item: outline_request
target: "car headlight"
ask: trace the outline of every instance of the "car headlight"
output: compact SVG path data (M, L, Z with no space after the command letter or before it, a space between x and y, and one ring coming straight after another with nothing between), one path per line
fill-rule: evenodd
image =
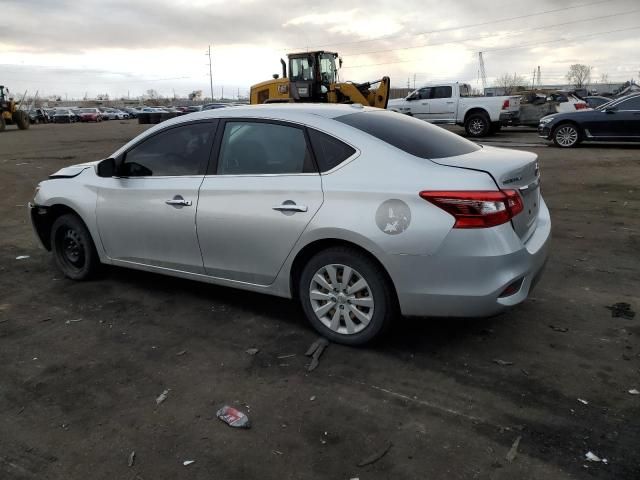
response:
M539 123L542 125L546 124L550 122L555 119L552 117L548 117L550 118L544 118L540 119Z

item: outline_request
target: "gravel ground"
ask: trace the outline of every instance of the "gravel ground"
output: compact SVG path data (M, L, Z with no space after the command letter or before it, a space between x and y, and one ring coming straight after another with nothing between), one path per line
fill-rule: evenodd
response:
M531 131L504 131L486 143L534 151L541 159L543 193L552 212L553 242L546 271L530 299L504 315L484 320L401 319L379 345L356 349L331 344L314 372L308 373L304 351L317 338L294 302L147 273L111 268L98 280L79 284L62 278L31 232L26 206L38 181L63 166L104 157L145 128L132 121L111 121L100 124L38 125L27 131L8 130L0 134L0 306L0 479L229 479L233 478L288 479L563 479L567 478L640 479L640 397L627 391L640 388L640 313L632 319L614 318L605 306L624 301L640 311L640 146L586 146L568 151L549 147ZM235 405L250 416L252 429L236 431L216 419L216 409L223 404ZM607 464L585 461L588 451L608 460ZM358 464L385 451L384 457L364 467ZM166 401L157 406L155 397L169 389ZM134 466L127 462L135 450Z

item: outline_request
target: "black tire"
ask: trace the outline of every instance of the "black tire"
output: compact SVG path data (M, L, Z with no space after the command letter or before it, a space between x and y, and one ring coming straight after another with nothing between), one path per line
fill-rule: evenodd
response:
M490 124L490 120L488 116L484 113L474 113L469 115L465 121L465 130L468 136L476 138L479 137L484 137L489 134Z
M579 128L575 124L569 123L561 123L553 130L552 137L553 142L557 147L564 148L571 148L576 146L582 141L582 134Z
M27 130L30 126L30 122L28 114L25 112L19 110L13 113L13 123L17 125L20 130Z
M298 295L304 312L313 327L321 334L333 342L349 345L361 345L371 341L389 327L396 313L396 304L393 288L381 267L366 255L357 249L346 247L333 247L322 251L313 256L303 268L298 283ZM326 321L338 315L338 328L334 331L317 316L312 305L311 290L316 274L324 268L336 265L352 268L349 285L354 285L358 278L364 279L367 284L365 288L351 294L351 300L347 300L347 295L339 289L322 291L315 289L319 294L331 296L334 300L327 300L322 306L330 304L335 305L326 312ZM356 308L351 302L356 302L371 297L372 307L359 305L358 310L366 315L371 314L367 324L360 321L350 308ZM353 333L346 332L347 326L344 315L348 315L352 326L358 330ZM342 281L344 271L337 267L338 277Z
M98 272L100 265L99 258L89 231L79 217L73 214L64 214L55 220L51 229L50 236L52 251L56 265L63 273L67 277L74 280L85 280L90 278Z
M1 114L0 115L0 132L4 131L6 127L6 123L4 118L3 118Z

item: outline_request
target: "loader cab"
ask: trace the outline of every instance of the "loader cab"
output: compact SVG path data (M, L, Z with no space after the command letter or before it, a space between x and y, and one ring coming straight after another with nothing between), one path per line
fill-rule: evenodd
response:
M331 86L337 82L337 72L336 63L337 53L320 51L315 52L308 52L288 55L289 63L290 97L296 101L309 102L325 102Z

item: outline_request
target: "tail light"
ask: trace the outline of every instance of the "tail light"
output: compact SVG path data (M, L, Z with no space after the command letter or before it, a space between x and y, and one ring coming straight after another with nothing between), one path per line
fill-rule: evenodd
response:
M509 108L510 106L510 101L509 99L505 99L502 106L502 110L505 110Z
M574 103L574 107L576 110L580 110L589 108L587 104L585 103Z
M523 210L522 199L516 190L505 190L501 191L423 191L418 194L424 199L449 213L455 217L455 223L453 228L488 228L506 223Z

